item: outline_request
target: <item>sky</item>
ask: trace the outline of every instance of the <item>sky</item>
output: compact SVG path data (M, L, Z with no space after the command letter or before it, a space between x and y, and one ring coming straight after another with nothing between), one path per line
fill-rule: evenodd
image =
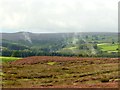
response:
M120 0L0 0L0 32L10 32L8 33L14 32L18 32L23 31L28 32L43 33L48 32L46 33L72 32L117 32L118 30L118 1Z

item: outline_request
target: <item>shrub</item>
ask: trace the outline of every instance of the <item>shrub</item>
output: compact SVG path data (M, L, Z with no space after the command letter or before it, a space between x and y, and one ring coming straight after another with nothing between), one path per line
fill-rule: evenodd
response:
M101 82L109 82L109 79L107 78L103 78L102 77Z

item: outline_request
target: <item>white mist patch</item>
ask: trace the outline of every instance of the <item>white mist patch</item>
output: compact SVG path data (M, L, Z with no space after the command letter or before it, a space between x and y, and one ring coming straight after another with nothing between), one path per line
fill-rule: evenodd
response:
M96 53L96 52L93 46L91 46L91 52L94 56Z
M32 44L32 41L30 37L28 32L23 32L23 37L24 35L25 40Z
M92 56L90 55L95 55L96 53L96 51L93 45L93 43L89 43L85 38L83 35L85 34L83 34L78 32L74 32L73 34L72 32L72 36L71 38L71 34L66 34L65 36L63 35L65 45L66 45L64 49L64 52L69 52L74 54L87 53L85 54ZM79 49L79 45L80 46L84 44L86 46L88 47L84 49L83 50ZM84 43L81 42L80 44L81 39L83 42Z
M84 42L88 45L89 45L88 47L91 51L91 54L94 55L96 54L96 52L93 46L91 45L90 45L89 44L85 39L81 37Z
M82 33L74 33L72 41L72 45L73 43L74 47L78 47L79 45L79 41L80 39L84 41L84 42L87 46L91 52L91 56L92 55L95 55L96 54L96 50L94 49L93 45L92 45L86 40L85 39L82 35ZM72 49L72 52L75 53L79 53L80 51L76 49ZM86 52L86 54L90 54L89 52Z
M73 40L72 42L75 46L79 40L77 36L79 35L76 33L74 33Z
M76 31L73 35L72 44L74 47L74 48L70 50L74 53L79 53L79 50L77 49L78 45L79 37L78 39L79 33L76 33Z
M64 35L62 37L64 38L64 42L66 46L70 44L70 41L68 40L69 36L69 34Z

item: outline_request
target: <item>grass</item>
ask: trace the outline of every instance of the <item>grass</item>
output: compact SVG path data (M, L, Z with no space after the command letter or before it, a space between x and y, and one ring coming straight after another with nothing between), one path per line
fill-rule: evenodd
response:
M20 59L21 58L11 57L6 57L0 56L0 60L2 60L2 62L8 62Z
M102 51L115 52L119 51L117 50L118 48L118 44L114 44L104 43L102 44L98 44L98 47L101 48Z
M51 65L53 65L57 63L55 62L49 62L46 64Z
M58 52L67 53L74 54L72 53L79 54L80 51L77 46L69 46L67 47L66 47L60 50L58 50Z

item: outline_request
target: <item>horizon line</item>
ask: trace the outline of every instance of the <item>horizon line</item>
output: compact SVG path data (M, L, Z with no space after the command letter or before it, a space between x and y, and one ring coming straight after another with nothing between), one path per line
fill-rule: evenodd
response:
M87 31L81 32L82 31L78 32L36 32L24 31L17 31L15 32L0 32L1 33L25 33L23 32L28 33L119 33L119 31L113 31L115 32L110 31L108 32L109 31L104 32L96 31L98 32L94 31L90 31L86 32Z

